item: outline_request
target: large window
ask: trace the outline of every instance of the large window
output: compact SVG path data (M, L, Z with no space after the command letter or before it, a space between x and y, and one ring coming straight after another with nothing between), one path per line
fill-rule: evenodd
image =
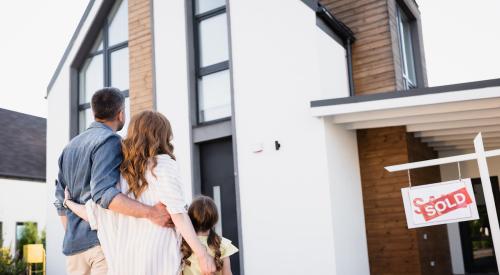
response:
M397 21L399 37L399 43L401 56L404 87L406 89L411 89L417 87L417 82L415 66L415 62L413 46L412 29L412 21L401 7L397 6Z
M200 123L226 118L231 116L231 99L230 86L228 33L225 0L194 0L194 9L195 27L194 25L196 58L195 62L196 70L197 101L198 121Z
M90 104L90 101L94 92L104 87L115 87L120 89L126 97L126 113L129 113L130 105L128 96L129 84L129 63L128 40L128 0L123 0L116 3L101 29L99 34L84 63L79 72L78 105L79 114L78 125L79 132L84 131L90 124L93 120L93 116ZM120 133L124 133L126 126Z

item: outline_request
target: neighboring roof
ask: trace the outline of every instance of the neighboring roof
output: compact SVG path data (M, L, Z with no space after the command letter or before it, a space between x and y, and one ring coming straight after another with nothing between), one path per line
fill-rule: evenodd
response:
M46 97L46 99L49 94L65 62L78 36L85 21L86 21L89 14L95 2L95 0L90 0L79 22L75 31L72 36L68 45L65 50L64 54L59 62L57 67L51 78L49 83L47 87Z
M7 178L26 179L31 180L42 181L46 181L46 119L0 108L0 177Z

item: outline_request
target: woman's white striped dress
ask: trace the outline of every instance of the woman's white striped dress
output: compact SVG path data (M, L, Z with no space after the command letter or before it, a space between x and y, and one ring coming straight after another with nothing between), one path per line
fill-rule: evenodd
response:
M85 204L92 230L97 230L99 240L106 258L110 275L177 275L181 273L181 255L180 251L181 237L173 228L162 228L145 219L141 219L123 215L102 208L91 200ZM157 155L157 165L152 174L150 168L145 175L149 185L137 200L146 205L153 205L160 202L166 205L170 214L185 213L188 209L185 201L182 184L180 180L177 164L169 155ZM120 186L122 193L126 194L128 189L128 183L121 177ZM133 198L133 194L128 195Z

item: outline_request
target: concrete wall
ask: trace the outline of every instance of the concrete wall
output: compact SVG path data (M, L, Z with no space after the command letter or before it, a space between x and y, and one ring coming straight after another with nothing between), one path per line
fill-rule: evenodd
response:
M326 45L318 45L320 29L315 25L315 13L300 1L291 1L284 5L278 1L230 1L231 36L235 111L240 196L245 274L368 274L361 199L359 193L350 198L353 191L360 188L355 139L349 139L353 134L340 129L325 129L325 122L311 117L309 110L309 100L322 96L319 55L315 52ZM345 221L345 215L337 216L345 207L340 204L352 198L353 212L353 221ZM340 155L349 156L348 162L354 166L340 165L335 152L329 161L325 152L341 148ZM344 81L337 84L331 76L331 86L337 88L339 94L348 94ZM332 56L340 56L344 53L342 47L332 48ZM329 73L337 76L336 68L345 64L332 63ZM333 200L332 193L339 199L343 190L348 192L344 200ZM256 144L263 144L264 151L257 153L253 151ZM274 140L282 144L281 149L275 151ZM345 253L347 242L352 253ZM348 229L351 222L354 228ZM341 71L341 76L348 74ZM356 250L360 255L353 255Z
M335 261L337 274L370 274L368 256L367 240L365 228L365 220L358 154L358 148L356 131L349 131L342 127L325 121L328 165L330 180L330 190L335 252Z
M336 98L347 97L350 95L348 78L346 52L345 48L341 45L335 42L332 37L331 37L317 27L316 34L316 40L317 48L316 53L319 66L319 72L321 88L321 98Z
M161 112L171 121L174 137L173 143L175 147L175 152L180 168L182 178L185 183L185 193L188 199L192 198L191 161L191 145L189 111L188 98L188 75L187 60L186 13L184 1L170 1L156 0L154 3L154 22L156 82L156 102L157 110Z
M45 228L46 222L46 210L45 212L46 201L44 195L48 184L41 182L0 178L0 202L0 222L2 222L3 236L0 236L3 240L3 247L7 247L11 248L11 253L15 253L16 227L16 222L36 222L40 233Z
M459 227L457 223L447 224L450 250L452 260L453 274L462 274L465 272L461 244ZM460 164L462 178L480 178L478 167L476 161L468 161ZM459 178L457 164L449 164L440 166L442 179L444 181L455 180ZM488 165L490 176L500 176L500 157L488 158ZM471 152L465 152L457 151L455 152L445 152L440 154L440 157L458 155Z

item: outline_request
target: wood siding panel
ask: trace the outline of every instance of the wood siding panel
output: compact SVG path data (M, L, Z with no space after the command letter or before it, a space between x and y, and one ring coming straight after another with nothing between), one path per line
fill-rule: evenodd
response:
M154 78L153 45L152 20L151 0L129 0L128 14L129 16L129 64L130 86L129 92L131 108L131 115L137 114L141 111L154 109Z
M371 274L421 274L420 252L418 248L417 231L406 229L406 220L400 192L400 188L408 186L408 179L406 173L390 173L385 170L384 166L408 162L407 134L405 127L391 127L385 128L358 130L357 134L358 142L364 206L370 268Z

